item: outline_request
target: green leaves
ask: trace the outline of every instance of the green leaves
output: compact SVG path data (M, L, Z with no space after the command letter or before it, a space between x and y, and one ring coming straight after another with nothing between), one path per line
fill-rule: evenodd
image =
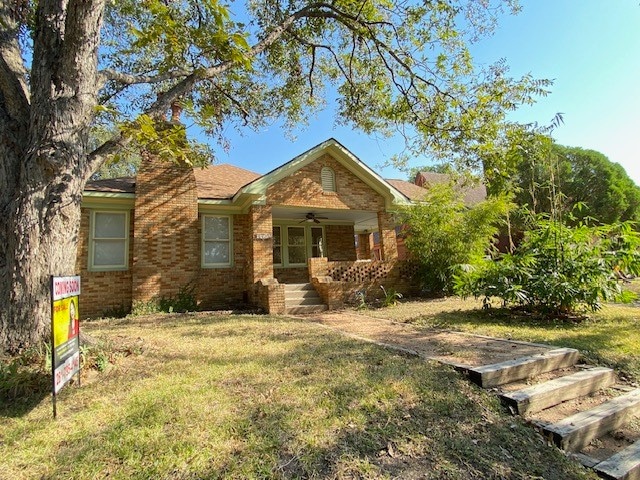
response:
M460 266L477 263L490 253L494 238L498 231L498 226L504 219L511 206L506 198L495 198L467 208L462 201L461 186L441 184L431 186L426 198L420 203L409 207L403 212L403 220L407 225L406 244L414 261L420 264L420 278L424 289L432 293L449 292L453 285L454 273Z
M596 227L581 226L571 227L539 217L536 227L526 232L523 241L514 254L503 254L496 259L483 262L470 269L458 273L455 278L455 292L460 295L489 298L500 297L505 305L523 305L546 314L559 315L573 314L585 308L594 311L600 309L602 302L620 298L621 292L619 281L628 273L637 274L640 270L640 236L629 223Z
M194 166L202 166L210 164L211 154L206 146L187 140L185 128L183 124L176 124L164 121L157 121L146 115L142 115L134 122L123 124L121 128L123 135L130 136L138 147L167 161Z
M549 81L530 78L509 79L505 63L498 63L485 71L475 70L467 44L491 29L501 11L512 8L509 1L489 0L485 2L442 0L418 4L378 0L370 1L340 0L328 3L311 3L300 0L273 0L224 5L215 0L124 0L110 4L107 10L103 62L111 68L130 75L122 85L116 79L108 84L104 93L114 104L119 102L132 118L151 107L159 94L174 92L192 105L191 117L224 145L227 126L258 128L277 119L292 127L304 123L315 110L324 105L327 94L338 94L337 122L366 131L392 135L398 129L407 134L408 148L417 155L429 152L450 158L463 158L477 165L479 153L495 150L494 139L503 122L505 113L543 93Z

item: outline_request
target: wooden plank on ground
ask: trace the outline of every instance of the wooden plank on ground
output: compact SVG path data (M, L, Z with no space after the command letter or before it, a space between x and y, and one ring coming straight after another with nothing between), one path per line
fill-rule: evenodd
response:
M640 479L640 441L636 441L635 443L604 461L599 463L594 469L599 475L609 479L622 480L635 480Z
M624 424L628 417L640 408L640 388L629 393L613 399L587 411L578 413L553 424L547 425L543 427L545 434L553 438L554 443L566 451L577 451L588 445L591 441Z
M579 353L577 350L568 348L561 348L538 354L490 365L470 368L468 372L470 379L481 386L485 388L497 386L532 377L536 375L561 368L572 366L579 360Z
M561 403L568 400L592 393L600 389L613 385L616 380L615 372L611 369L603 367L596 367L558 378L516 391L500 394L504 403L514 408L520 415L531 414Z

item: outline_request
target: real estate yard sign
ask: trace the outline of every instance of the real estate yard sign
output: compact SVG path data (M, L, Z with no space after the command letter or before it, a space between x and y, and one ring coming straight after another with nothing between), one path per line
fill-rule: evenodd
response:
M56 414L56 395L65 384L77 373L79 380L80 362L79 339L79 319L78 300L80 293L80 276L57 277L53 276L51 282L52 313L51 315L52 321L51 325L52 351L53 395L53 406L54 418Z

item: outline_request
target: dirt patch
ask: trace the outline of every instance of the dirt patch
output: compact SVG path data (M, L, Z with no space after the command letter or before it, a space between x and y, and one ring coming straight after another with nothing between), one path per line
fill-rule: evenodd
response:
M457 366L475 367L503 362L522 357L543 353L555 347L493 338L465 333L434 329L417 328L410 325L348 312L332 312L307 317L309 319L350 336L405 350L422 357Z

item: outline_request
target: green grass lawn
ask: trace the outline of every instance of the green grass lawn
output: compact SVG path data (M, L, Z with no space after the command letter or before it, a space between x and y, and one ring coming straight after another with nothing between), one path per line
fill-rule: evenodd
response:
M84 324L85 331L132 354L118 357L104 372L87 374L81 388L69 384L59 395L59 420L52 420L50 398L43 392L0 403L0 477L10 479L81 479L354 478L406 478L467 479L471 478L548 479L596 478L546 443L519 420L508 415L493 396L472 385L449 368L344 337L312 323L265 316L209 315L200 314L104 320Z
M588 361L617 368L623 375L636 382L640 382L640 307L632 304L605 304L599 312L589 314L588 318L576 321L546 320L497 308L482 311L481 302L473 299L463 300L456 297L426 301L406 301L392 308L363 310L365 314L413 324L418 327L442 328L504 338L576 348L580 350Z

